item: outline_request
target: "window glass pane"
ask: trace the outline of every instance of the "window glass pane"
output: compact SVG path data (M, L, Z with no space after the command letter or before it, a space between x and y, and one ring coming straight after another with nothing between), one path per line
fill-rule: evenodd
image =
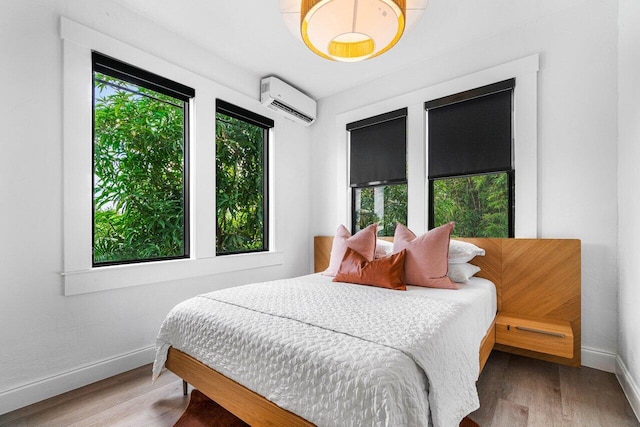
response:
M456 221L454 233L456 237L509 237L509 184L508 173L500 173L439 179L433 180L433 222L435 227L451 221Z
M407 184L392 185L358 188L354 188L354 207L353 211L354 225L354 233L373 223L378 223L378 235L385 236L393 236L397 222L407 224Z
M186 150L185 135L186 105L183 101L98 72L94 72L94 193L93 259L94 265L183 257L188 256L188 246L185 154Z
M218 112L216 116L216 188L217 219L216 242L216 254L226 254L244 252L263 251L268 249L266 232L267 226L266 192L267 188L266 175L266 136L268 131L261 127Z

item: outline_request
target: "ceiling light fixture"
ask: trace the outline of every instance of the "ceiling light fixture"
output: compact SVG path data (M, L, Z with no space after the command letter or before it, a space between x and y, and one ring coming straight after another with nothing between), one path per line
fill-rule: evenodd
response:
M387 51L397 43L405 31L411 28L420 18L426 7L427 0L280 0L282 17L292 33L301 39L311 51L326 59L347 62L356 62L377 56Z

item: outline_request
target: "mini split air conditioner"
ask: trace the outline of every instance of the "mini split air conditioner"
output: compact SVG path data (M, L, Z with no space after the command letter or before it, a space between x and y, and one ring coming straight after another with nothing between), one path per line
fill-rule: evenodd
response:
M316 101L285 82L275 77L266 77L261 80L261 103L265 106L300 124L307 126L315 121L317 109Z

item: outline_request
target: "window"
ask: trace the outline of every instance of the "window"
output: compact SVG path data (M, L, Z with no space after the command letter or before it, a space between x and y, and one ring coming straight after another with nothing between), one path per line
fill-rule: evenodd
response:
M287 254L270 246L268 251L253 252L236 256L216 256L216 211L215 164L216 98L222 94L244 108L261 108L258 101L167 61L61 16L60 29L63 45L63 215L63 268L61 272L66 296L184 279L282 265ZM183 235L178 227L174 238L182 243L175 251L171 248L158 257L144 254L137 259L94 262L95 198L101 195L94 188L103 184L94 169L94 97L113 95L118 91L129 93L134 102L155 102L168 112L164 120L156 120L157 116L141 118L140 122L150 125L148 131L156 136L171 128L168 139L160 139L149 145L157 155L167 155L172 167L161 168L165 184L177 189L178 184L172 177L181 176L181 191L161 192L183 207ZM168 215L158 209L153 209L159 228L167 228ZM104 127L104 134L113 134L125 125L119 115L114 128ZM101 90L95 87L94 76L108 83ZM118 202L105 202L100 209L107 210L116 206ZM142 184L151 174L148 167L140 176ZM118 165L126 153L120 153L110 165ZM116 114L122 115L130 110L120 105ZM145 240L148 244L157 237L149 235ZM122 203L126 205L132 198L127 195ZM172 137L181 131L182 139ZM130 131L128 138L135 137Z
M378 223L378 234L385 236L391 236L394 234L396 223L399 222L406 224L407 220L407 183L403 184L374 186L354 189L352 213L354 217L354 230L358 231L373 223Z
M512 79L424 103L428 114L428 164L429 186L429 229L451 221L456 221L455 235L462 237L514 237L514 198L515 172L513 166L513 138L512 123L514 78Z
M221 100L217 100L216 109L216 254L220 255L249 252L268 251L268 144L269 130L275 125L272 120Z
M350 185L352 189L352 229L354 233L373 223L379 223L378 234L392 237L397 222L407 224L407 188L406 165L406 123L407 109L405 108L355 122L346 125L350 138Z
M432 181L433 218L435 227L453 221L457 222L454 232L457 236L492 237L509 237L509 176L506 172L459 177L436 179Z
M189 257L188 139L189 100L196 94L193 89L100 54L96 52L92 53L93 64L93 265L98 266L179 258Z

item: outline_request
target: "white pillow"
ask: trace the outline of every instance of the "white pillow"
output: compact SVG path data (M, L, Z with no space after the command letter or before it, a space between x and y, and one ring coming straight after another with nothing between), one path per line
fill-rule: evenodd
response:
M480 268L472 264L468 263L459 263L457 264L449 264L448 277L455 282L460 283L465 283L475 274L480 271Z
M485 256L485 250L474 245L470 243L451 239L449 247L449 255L448 260L449 264L457 264L466 263L472 259L476 256Z
M377 239L376 241L375 258L381 258L385 257L389 255L393 252L393 243L382 239Z

